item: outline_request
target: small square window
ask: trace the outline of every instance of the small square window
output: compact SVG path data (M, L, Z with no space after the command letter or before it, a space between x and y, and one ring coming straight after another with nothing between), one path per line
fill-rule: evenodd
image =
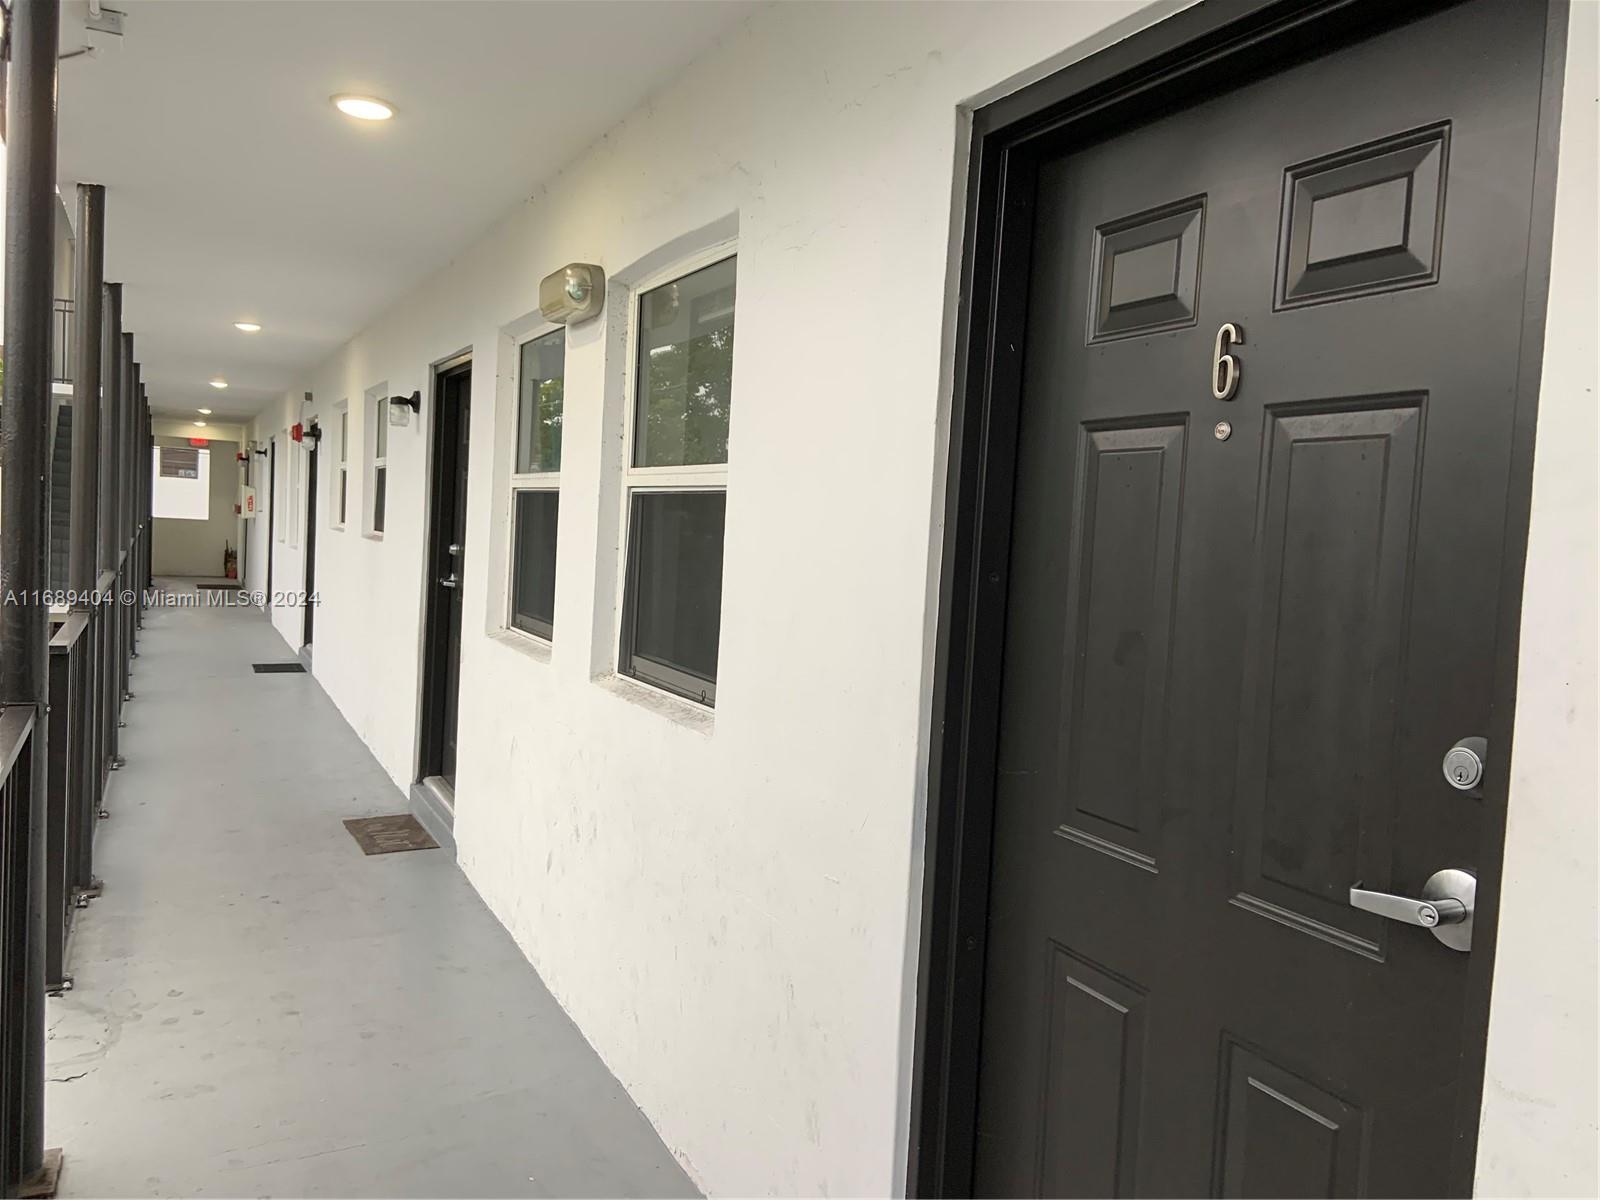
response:
M708 705L714 701L718 660L726 494L722 490L689 492L635 491L632 496L622 659L626 673Z
M374 509L372 527L374 533L383 533L385 528L386 484L387 465L378 464L374 469Z
M559 503L559 492L552 490L522 490L514 493L515 502L511 622L513 626L546 639L552 638Z
M387 473L387 455L389 436L389 413L388 386L385 382L367 390L364 403L363 464L366 492L363 501L363 529L369 535L382 535L386 524Z
M520 350L517 437L514 471L518 475L560 471L563 410L565 329L525 342Z
M736 259L729 258L641 295L639 313L636 411L633 466L660 467L726 463L731 396Z
M336 527L343 528L347 521L349 454L349 410L345 408L339 412L338 431L338 454L336 478L336 493L334 509L334 523Z

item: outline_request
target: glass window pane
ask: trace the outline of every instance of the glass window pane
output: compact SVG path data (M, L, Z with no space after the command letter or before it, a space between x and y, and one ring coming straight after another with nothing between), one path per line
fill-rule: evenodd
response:
M720 629L720 610L726 494L718 491L686 493L633 493L623 670L650 682L707 703L714 700Z
M517 450L514 471L519 474L559 471L560 463L563 405L565 330L559 330L523 344L520 354Z
M517 627L546 638L552 637L559 497L557 491L517 491L514 496L512 623Z
M386 468L381 466L374 471L374 511L373 528L374 532L382 532L384 528L384 514L386 495Z
M337 510L338 514L338 523L342 525L346 523L348 486L348 470L342 466L339 471L339 489Z
M348 410L340 412L339 449L339 463L345 463L348 459Z
M735 259L730 258L640 296L635 426L634 465L643 467L726 463L731 395L731 366L734 335Z
M386 459L388 419L388 407L387 398L378 400L374 407L375 411L376 430L375 439L375 457L380 460Z

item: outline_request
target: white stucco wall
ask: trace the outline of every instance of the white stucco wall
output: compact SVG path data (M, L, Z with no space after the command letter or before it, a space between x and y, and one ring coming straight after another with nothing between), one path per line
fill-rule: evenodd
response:
M315 674L401 789L415 772L431 364L470 347L475 352L456 835L463 869L693 1177L712 1193L883 1194L901 1187L931 656L930 625L948 397L951 251L963 144L959 110L1093 51L1179 5L1080 4L778 5L763 10L416 292L405 297L251 427L258 442L348 400L353 447L364 444L362 393L382 380L392 395L423 390L423 420L390 432L388 530L380 540L360 534L364 479L353 450L349 527L329 529L331 456L323 461ZM667 260L737 230L738 311L718 706L713 720L692 719L605 677L614 656L623 355L620 348L628 285ZM555 644L547 656L491 631L504 581L507 331L535 328L538 278L572 259L602 263L614 288L607 315L569 335ZM264 588L265 518L251 532L248 586ZM275 589L299 587L299 552L280 554ZM1570 538L1578 509L1539 501ZM297 609L273 614L291 645L300 637ZM1521 879L1511 879L1505 911L1515 920Z
M1479 1147L1477 1193L1483 1196L1600 1196L1600 1038L1600 922L1596 915L1600 879L1600 704L1597 700L1600 652L1600 421L1597 417L1600 239L1600 189L1597 185L1600 4L1580 0L1572 5L1561 135L1553 254L1524 592L1508 830Z
M362 392L382 380L394 395L429 389L429 364L471 346L475 357L456 836L461 866L694 1178L713 1193L885 1194L903 1175L908 928L921 892L912 857L920 831L933 491L941 477L947 279L961 102L1086 54L1176 5L1172 4L778 5L764 10L304 383L325 421L337 401L350 400L353 443L362 444ZM620 288L711 227L739 230L739 293L719 687L714 729L698 728L593 679L613 654L622 363L611 318L573 329L568 351L555 648L546 662L484 632L503 575L484 561L507 498L497 490L495 421L501 330L536 312L538 278L569 260L598 261ZM315 673L399 786L412 779L416 738L428 404L422 422L391 431L388 530L380 541L349 529L321 532ZM300 387L251 431L260 440L301 416ZM280 612L279 629L297 642L298 614ZM352 512L360 512L361 472L352 470ZM298 586L292 563L273 586Z

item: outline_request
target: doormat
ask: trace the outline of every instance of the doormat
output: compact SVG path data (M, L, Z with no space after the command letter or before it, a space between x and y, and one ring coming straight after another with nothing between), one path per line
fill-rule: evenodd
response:
M252 664L252 668L255 673L305 673L305 668L303 664L296 662L276 662L274 663L258 663Z
M414 850L438 848L438 844L410 813L374 817L346 819L342 822L367 856Z
M239 591L241 586L237 583L212 583L203 582L195 584L196 589L202 591Z

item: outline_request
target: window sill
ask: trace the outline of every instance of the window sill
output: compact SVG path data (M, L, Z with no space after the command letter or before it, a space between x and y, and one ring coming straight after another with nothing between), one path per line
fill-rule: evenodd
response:
M384 533L380 531L369 531L363 531L362 536L367 539L380 542L384 539Z
M612 672L594 677L594 682L602 689L623 700L644 708L682 727L709 737L715 729L715 710L687 699L677 696L633 678Z
M551 661L552 647L550 643L534 636L512 628L503 628L490 632L490 640L507 647L535 661L547 664Z

